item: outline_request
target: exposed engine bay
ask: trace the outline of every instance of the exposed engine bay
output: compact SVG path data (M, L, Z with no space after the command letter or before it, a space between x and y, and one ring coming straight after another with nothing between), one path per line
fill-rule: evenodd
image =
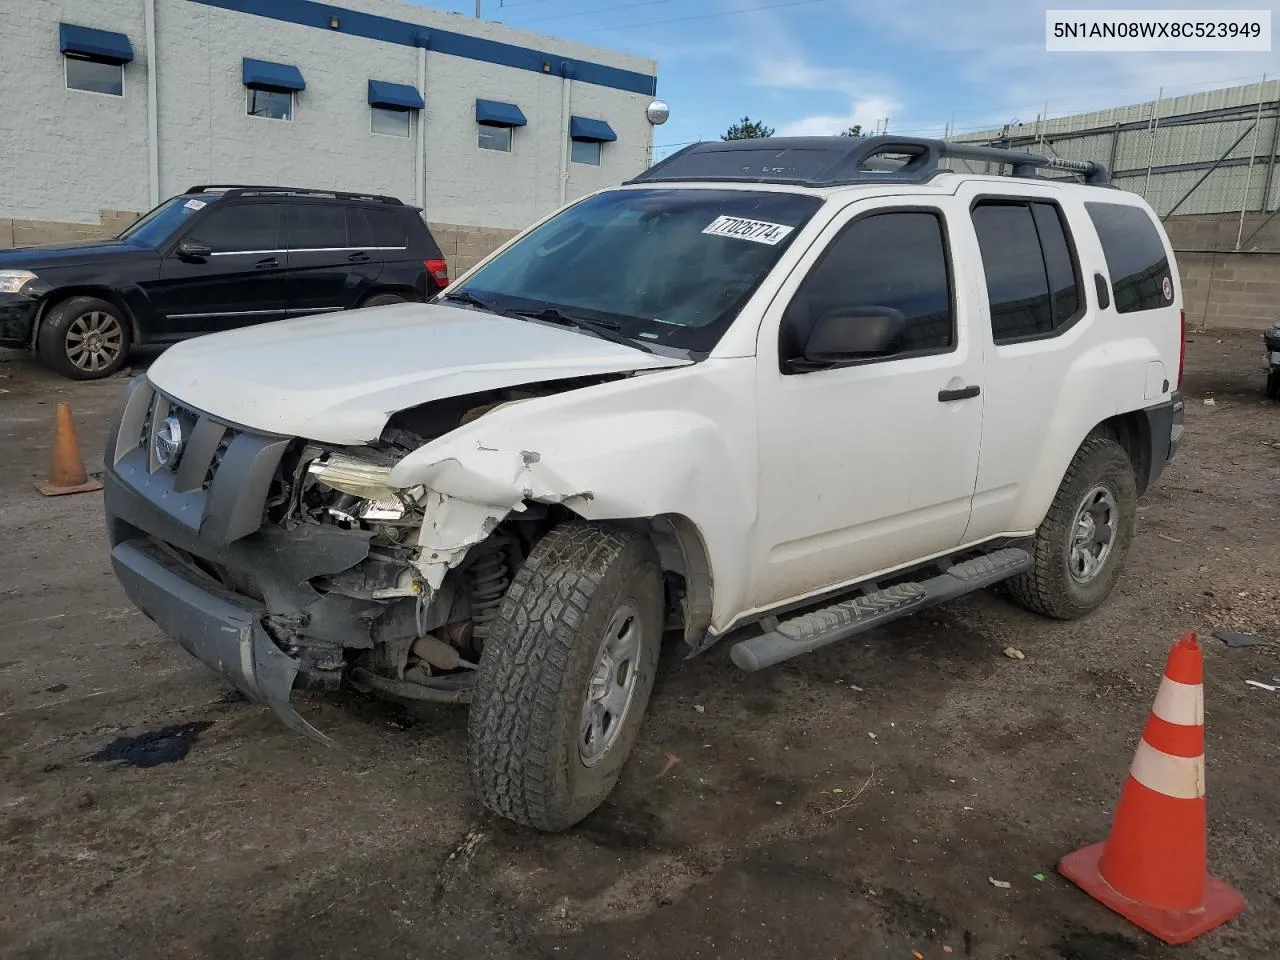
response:
M448 572L438 586L428 583L421 570L419 535L431 503L425 486L396 490L386 483L386 474L404 455L502 406L596 384L617 374L539 384L450 398L394 414L375 445L335 449L297 440L284 456L267 499L265 526L303 535L309 529L342 531L367 540L367 555L352 567L308 581L320 599L299 617L267 616L264 624L278 645L301 663L296 686L334 690L345 677L357 688L405 698L454 702L467 700L476 668L506 592L532 546L545 531L568 516L567 507L531 500L507 515ZM315 623L316 614L335 617L332 624Z

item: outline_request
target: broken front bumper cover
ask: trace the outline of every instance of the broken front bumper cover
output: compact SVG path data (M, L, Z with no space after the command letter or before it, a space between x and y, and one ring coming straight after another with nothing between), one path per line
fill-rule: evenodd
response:
M196 582L190 572L155 544L143 539L130 539L116 544L111 554L114 571L130 599L170 637L206 665L219 672L243 694L272 708L290 728L325 743L333 742L299 715L289 700L300 663L279 649L260 623L265 611L244 598L223 590L213 582Z

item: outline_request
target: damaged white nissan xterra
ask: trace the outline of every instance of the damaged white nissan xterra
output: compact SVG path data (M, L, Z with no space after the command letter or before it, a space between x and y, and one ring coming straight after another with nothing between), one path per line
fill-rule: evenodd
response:
M1108 186L1105 167L932 141L883 137L762 140L693 145L625 185L577 201L515 238L428 305L406 304L259 326L180 343L131 384L107 448L106 503L114 569L132 600L182 646L297 729L321 737L289 704L292 688L355 688L397 698L470 703L469 764L478 796L498 814L548 831L568 828L600 804L612 788L639 731L665 630L679 630L692 654L734 631L733 663L754 671L999 580L1018 603L1055 618L1079 617L1100 605L1114 585L1134 532L1136 499L1171 458L1181 433L1181 296L1169 243L1143 200ZM1011 176L949 172L950 159L1011 168Z

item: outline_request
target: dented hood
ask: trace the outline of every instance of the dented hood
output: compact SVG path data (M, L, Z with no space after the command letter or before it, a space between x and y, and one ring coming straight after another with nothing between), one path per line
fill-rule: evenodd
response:
M681 366L691 361L651 354L576 331L452 306L407 303L269 323L192 339L168 349L148 370L152 384L178 401L223 420L256 430L338 444L357 444L376 439L392 414L402 409L453 396L567 378Z

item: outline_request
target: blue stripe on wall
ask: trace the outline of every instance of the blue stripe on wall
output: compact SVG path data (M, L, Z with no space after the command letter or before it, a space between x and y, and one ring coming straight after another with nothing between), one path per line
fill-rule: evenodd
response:
M656 78L646 74L561 56L551 53L361 12L308 0L190 0L205 5L344 34L408 46L424 46L430 51L544 74L544 64L550 64L550 73L557 75L564 73L578 81L651 96L656 93ZM340 28L334 31L329 25L332 16L338 17Z

